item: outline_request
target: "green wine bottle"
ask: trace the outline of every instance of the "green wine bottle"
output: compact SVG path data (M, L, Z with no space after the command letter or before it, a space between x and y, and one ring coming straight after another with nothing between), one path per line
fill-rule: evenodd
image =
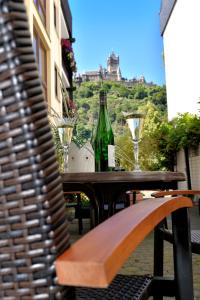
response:
M114 143L114 137L111 125L108 114L107 107L107 96L105 92L104 91L100 91L100 105L99 116L97 124L96 131L93 138L93 146L95 158L95 170L96 172L105 171L111 171L113 170L115 166Z

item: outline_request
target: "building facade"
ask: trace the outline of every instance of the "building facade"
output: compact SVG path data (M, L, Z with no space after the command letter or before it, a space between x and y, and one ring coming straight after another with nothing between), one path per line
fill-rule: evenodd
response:
M41 78L45 97L49 106L53 108L58 113L62 116L63 107L62 102L61 83L68 91L69 97L72 97L72 77L73 69L70 64L73 60L69 61L63 59L64 54L63 53L66 48L63 41L67 41L69 48L71 47L71 52L73 53L71 45L72 41L72 18L68 2L67 0L47 0L49 1L41 0L25 0L25 3L33 42L33 46L38 66L39 73Z
M168 116L170 120L178 114L176 113L181 113L188 112L194 114L198 114L200 91L200 86L199 82L200 74L200 43L198 38L199 34L200 22L199 14L200 8L200 0L194 0L190 1L186 0L162 0L160 15L161 33L163 37L165 69L167 93L168 109Z
M199 16L200 6L200 0L195 0L191 1L185 0L162 0L160 14L161 34L163 37L166 82L168 111L168 115L169 121L180 113L184 113L188 112L199 116L200 105L198 103L200 100L200 86L199 82L200 74L200 43L198 37L200 33L200 20ZM180 184L180 188L187 188L200 189L200 146L195 149L189 149L187 155L183 149L177 153L177 165L175 168L179 171L185 172L188 181Z

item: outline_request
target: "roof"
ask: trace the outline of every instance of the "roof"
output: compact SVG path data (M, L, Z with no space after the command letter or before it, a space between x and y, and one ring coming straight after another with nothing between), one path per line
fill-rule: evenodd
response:
M87 71L87 73L86 71L84 75L91 75L89 76L95 75L99 75L99 71Z
M161 34L162 36L164 32L171 15L174 7L177 1L178 0L162 0L161 4L160 15L160 28Z

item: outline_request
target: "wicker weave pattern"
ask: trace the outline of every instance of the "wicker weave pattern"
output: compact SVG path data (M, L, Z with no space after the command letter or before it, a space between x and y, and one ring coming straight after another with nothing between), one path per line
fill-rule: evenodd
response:
M151 277L149 276L137 276L121 275L117 275L116 277L111 284L108 289L93 289L81 288L77 289L76 293L77 295L77 300L113 300L138 300L147 299L148 297L146 291L150 288L151 284Z
M192 243L197 243L199 246L200 249L200 231L198 230L192 230L191 235L191 239Z
M34 57L25 9L23 1L0 0L0 189L0 299L6 300L23 299L29 300L38 299L64 299L68 290L56 285L55 271L53 264L56 256L64 250L69 244L68 227L66 219L61 180L58 171L50 129L48 123L46 106ZM71 299L70 294L67 299Z

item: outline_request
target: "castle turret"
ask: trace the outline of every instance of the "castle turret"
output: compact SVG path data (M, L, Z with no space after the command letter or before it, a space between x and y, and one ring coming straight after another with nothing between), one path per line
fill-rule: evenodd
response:
M107 61L107 72L108 72L107 76L109 80L117 81L121 80L121 73L119 67L119 56L116 56L114 52L112 52L108 58Z

